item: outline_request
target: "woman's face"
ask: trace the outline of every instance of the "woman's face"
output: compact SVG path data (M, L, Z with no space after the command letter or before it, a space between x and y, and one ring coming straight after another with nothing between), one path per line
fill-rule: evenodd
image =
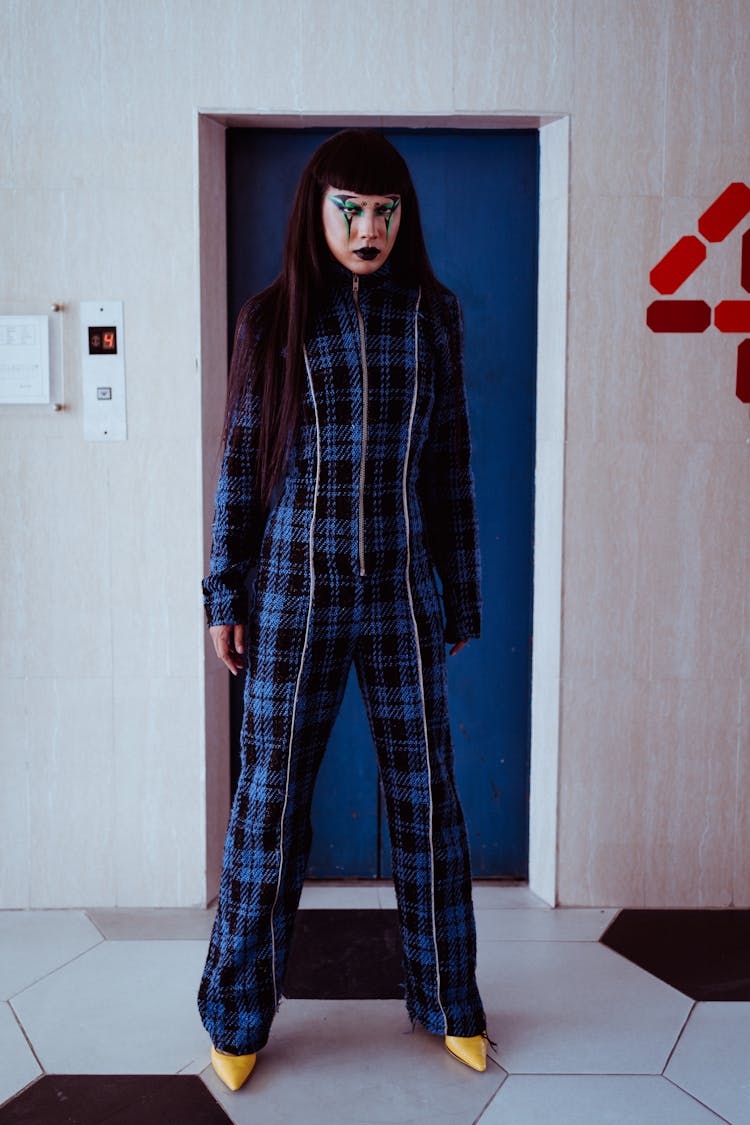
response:
M398 194L364 195L342 188L329 186L323 194L322 218L326 242L333 256L350 271L357 274L371 274L381 267L391 252L397 236L401 220L400 198Z

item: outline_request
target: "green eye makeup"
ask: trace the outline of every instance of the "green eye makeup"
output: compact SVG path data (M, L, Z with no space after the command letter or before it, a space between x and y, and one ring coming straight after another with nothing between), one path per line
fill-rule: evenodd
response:
M354 201L352 196L344 195L331 195L327 196L339 210L347 227L348 240L351 236L351 224L353 218L363 215L364 209ZM386 239L388 240L390 233L390 228L393 217L400 205L400 198L392 197L392 203L378 205L375 214L386 219Z
M390 205L384 205L379 208L377 213L385 216L386 222L386 238L389 239L391 221L400 204L400 199L395 199Z

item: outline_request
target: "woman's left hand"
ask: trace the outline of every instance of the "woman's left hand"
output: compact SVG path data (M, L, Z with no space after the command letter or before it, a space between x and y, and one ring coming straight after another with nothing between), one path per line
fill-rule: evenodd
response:
M456 643L451 647L449 655L454 655L460 651L463 647L469 643L469 639L465 639Z

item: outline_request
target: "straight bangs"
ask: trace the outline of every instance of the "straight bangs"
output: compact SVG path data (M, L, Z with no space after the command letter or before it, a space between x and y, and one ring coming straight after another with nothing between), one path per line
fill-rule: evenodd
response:
M409 170L402 156L381 134L371 131L350 129L335 135L321 145L314 159L313 172L321 193L329 186L343 188L365 195L383 195L394 192L404 197L410 196L414 191Z

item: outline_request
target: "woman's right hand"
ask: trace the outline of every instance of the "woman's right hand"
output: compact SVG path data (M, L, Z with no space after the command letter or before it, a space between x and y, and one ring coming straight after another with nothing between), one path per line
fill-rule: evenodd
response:
M236 676L238 672L245 667L244 653L245 649L245 627L241 624L233 625L217 625L208 627L215 651L220 660L225 664L232 674Z

